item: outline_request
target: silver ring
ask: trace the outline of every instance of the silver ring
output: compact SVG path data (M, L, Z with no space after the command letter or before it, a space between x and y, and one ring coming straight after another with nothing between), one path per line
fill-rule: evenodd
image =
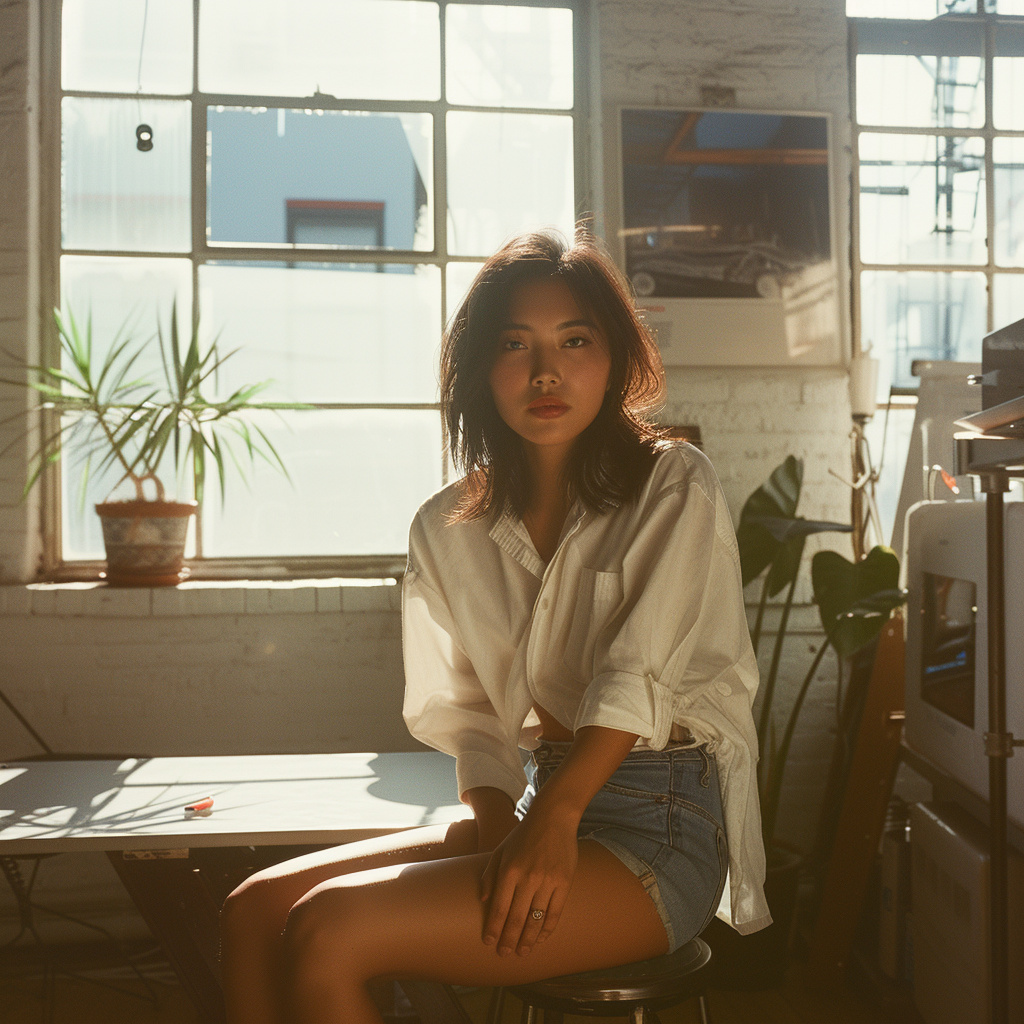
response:
M544 910L540 909L532 909L532 918L539 921L543 918L545 914Z

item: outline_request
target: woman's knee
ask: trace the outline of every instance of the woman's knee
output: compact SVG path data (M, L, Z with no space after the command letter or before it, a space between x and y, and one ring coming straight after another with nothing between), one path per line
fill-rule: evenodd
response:
M350 976L361 973L361 966L368 952L366 937L366 897L356 888L331 886L315 889L289 909L283 931L284 964L294 983L303 984L320 976L329 979L343 973Z
M221 909L220 924L222 937L230 941L234 939L255 940L268 933L279 936L283 930L287 917L296 897L284 880L262 872L258 872L245 880L228 895Z

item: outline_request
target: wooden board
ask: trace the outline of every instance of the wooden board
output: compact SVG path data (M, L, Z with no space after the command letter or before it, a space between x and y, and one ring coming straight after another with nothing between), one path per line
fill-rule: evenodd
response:
M898 765L904 706L904 633L902 617L897 613L881 632L853 754L848 781L823 889L823 896L806 969L807 984L831 988L842 984L868 885L869 877L884 825L885 815Z

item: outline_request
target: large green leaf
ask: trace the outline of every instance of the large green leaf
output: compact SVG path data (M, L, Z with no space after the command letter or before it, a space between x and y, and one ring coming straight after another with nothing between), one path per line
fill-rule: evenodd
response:
M767 481L756 489L745 502L737 531L743 582L744 586L759 576L764 569L772 563L782 545L759 520L765 518L795 519L802 483L803 461L791 455L772 472Z
M737 534L744 586L756 578L767 567L771 566L766 582L766 596L773 597L796 578L803 555L806 537L820 532L851 532L851 525L833 522L807 520L795 515L802 484L803 462L791 455L774 470L766 483L752 493L743 507Z
M879 545L872 549L862 561L854 563L833 551L820 551L813 556L811 573L815 602L818 606L823 628L840 655L851 656L877 634L887 620L889 611L905 602L905 594L898 589L899 565L896 554L889 548Z

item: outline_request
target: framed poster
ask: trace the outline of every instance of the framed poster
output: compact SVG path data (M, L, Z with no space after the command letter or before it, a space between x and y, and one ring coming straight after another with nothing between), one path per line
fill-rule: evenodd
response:
M829 160L828 115L753 112L717 109L624 108L620 109L621 201L620 251L626 273L652 327L657 330L665 364L777 365L791 362L825 364L841 362L840 326Z

